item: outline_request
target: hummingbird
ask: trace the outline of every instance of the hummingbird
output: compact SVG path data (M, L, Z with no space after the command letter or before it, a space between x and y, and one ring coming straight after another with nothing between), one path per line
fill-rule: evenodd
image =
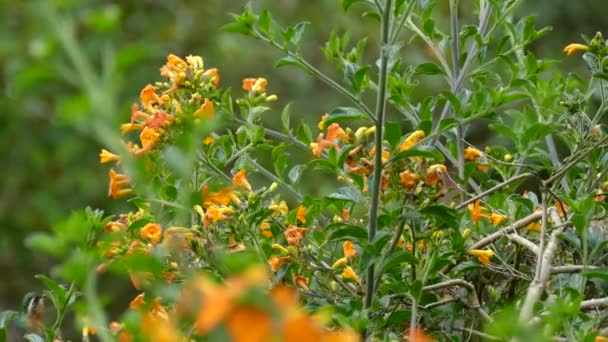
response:
M41 327L43 319L44 314L46 311L45 295L34 293L30 293L24 297L24 315L27 326L32 329L36 331L41 331Z

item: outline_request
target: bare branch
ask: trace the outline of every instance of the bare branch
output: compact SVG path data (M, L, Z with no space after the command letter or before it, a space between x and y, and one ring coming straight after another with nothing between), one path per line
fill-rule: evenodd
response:
M541 218L542 213L538 212L535 212L527 216L494 233L487 236L471 246L468 250L480 249L499 239L503 236L508 234L511 232L515 232L519 229L526 226L531 223Z
M597 309L602 309L608 307L608 297L604 297L602 298L598 298L586 300L582 302L581 301L580 310L583 311Z

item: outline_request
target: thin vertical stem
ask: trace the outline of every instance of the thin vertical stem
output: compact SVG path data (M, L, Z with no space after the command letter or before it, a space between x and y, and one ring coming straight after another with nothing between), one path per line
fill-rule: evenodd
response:
M458 0L450 0L450 19L451 25L452 47L452 62L453 74L456 79L460 76L459 46L458 13ZM459 123L456 130L457 138L457 159L458 163L457 165L459 181L461 182L464 178L464 130L463 125ZM461 189L460 193L461 203L465 198L465 192Z
M380 68L378 80L378 90L376 106L376 125L375 142L376 152L374 160L374 170L372 182L370 187L371 193L371 202L368 214L369 219L368 228L368 236L369 242L373 242L376 233L378 221L378 212L380 197L380 191L383 166L382 156L383 152L384 130L385 113L386 109L387 85L388 63L390 47L389 48L390 23L392 7L392 0L387 0L385 4L382 20L380 55ZM373 262L368 266L367 273L367 279L365 299L365 308L369 309L372 303L374 288L374 264Z

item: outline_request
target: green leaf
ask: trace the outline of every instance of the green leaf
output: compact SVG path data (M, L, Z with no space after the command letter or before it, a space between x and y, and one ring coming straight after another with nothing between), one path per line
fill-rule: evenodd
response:
M445 72L439 67L436 64L428 62L427 63L423 63L416 66L414 73L416 75L445 75Z
M297 184L300 178L303 171L307 166L305 165L296 165L289 171L288 175L289 179L292 184Z
M429 217L439 225L446 225L450 227L458 227L458 220L457 222L458 213L455 209L444 205L431 205L420 210L421 214L425 216Z
M355 108L349 107L339 107L330 112L328 117L325 122L325 127L327 127L333 123L338 122L348 122L358 120L364 120L368 119L367 115L360 110Z
M24 339L30 342L44 342L44 339L40 336L36 334L31 333L29 334L24 335Z
M350 186L346 186L341 188L337 191L327 196L327 198L341 200L349 201L357 203L361 203L365 200L361 196L359 190L354 187Z
M431 146L421 146L417 148L411 148L405 151L400 152L394 155L391 159L394 163L395 162L402 159L408 157L422 157L429 158L433 159L437 161L443 161L443 155L435 147Z
M302 141L303 143L308 144L313 141L312 134L312 133L308 125L303 121L301 121L298 126L296 132L296 133L298 140Z
M306 70L305 66L296 58L292 56L287 56L280 59L275 63L275 67L278 68L285 66L295 66L303 69Z
M292 103L290 101L284 108L281 114L281 120L283 127L284 131L288 134L290 134L290 117L291 107Z
M406 263L412 264L417 264L418 262L417 258L411 253L403 250L399 250L392 253L385 259L383 268L386 273L391 269Z
M10 310L8 310L0 312L0 329L4 329L8 326L8 322L15 321L19 318L20 314L19 312Z
M367 241L368 234L366 229L360 226L351 224L342 223L338 222L339 223L333 223L325 227L324 231L327 232L326 241L332 241L353 240L361 242Z
M53 280L42 274L38 274L34 278L41 280L45 285L54 295L58 301L60 303L64 303L66 302L67 294L67 290L62 286Z
M402 136L402 132L400 124L397 122L390 122L390 121L386 123L385 128L385 137L389 144L392 149L395 149L399 144Z
M270 25L272 20L272 16L270 12L268 10L264 9L260 14L258 18L258 22L257 23L259 28L261 32L268 34L270 30Z

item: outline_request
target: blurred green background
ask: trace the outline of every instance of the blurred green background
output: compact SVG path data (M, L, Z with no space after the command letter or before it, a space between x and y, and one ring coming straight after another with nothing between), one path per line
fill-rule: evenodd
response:
M246 1L203 0L195 1L136 0L108 1L75 0L21 1L1 0L0 5L0 94L0 175L0 310L17 308L24 293L41 288L32 277L37 273L47 272L54 262L49 256L36 254L24 245L24 238L33 231L46 230L74 210L89 206L116 213L119 205L106 197L107 171L97 163L100 147L114 143L120 122L127 121L130 115L130 105L137 100L141 87L159 79L158 71L168 53L180 55L197 54L204 56L206 67L219 67L223 85L239 89L242 77L263 76L269 78L269 92L278 94L280 99L277 111L289 101L294 101L293 114L316 123L321 114L344 101L326 87L299 70L273 68L274 63L282 54L255 41L218 30L230 20L228 12L238 12ZM358 17L358 9L344 16L338 0L257 0L253 2L255 11L268 7L281 24L294 24L300 21L310 22L305 35L304 51L314 65L341 79L325 62L320 48L334 26L352 29L354 38L369 34L371 47L377 38L375 22ZM546 58L563 59L562 47L570 42L579 41L582 33L592 36L597 30L607 32L605 0L570 1L566 0L529 0L520 8L521 15L537 15L537 26L552 26L554 31L533 46L535 53ZM421 57L421 45L404 49L405 60ZM445 24L447 1L438 1L440 10L436 19ZM581 65L571 59L562 64L564 74ZM473 21L473 13L464 13L462 24ZM470 1L461 0L463 10L471 8Z

